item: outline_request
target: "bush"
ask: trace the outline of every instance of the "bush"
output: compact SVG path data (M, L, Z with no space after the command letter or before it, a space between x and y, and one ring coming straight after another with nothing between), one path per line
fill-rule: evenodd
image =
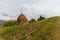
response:
M16 25L16 21L14 20L9 20L11 21L7 21L3 23L3 27L7 26L11 26Z
M38 21L45 19L45 17L41 16L38 18Z
M36 20L32 18L29 22L29 23L36 22Z

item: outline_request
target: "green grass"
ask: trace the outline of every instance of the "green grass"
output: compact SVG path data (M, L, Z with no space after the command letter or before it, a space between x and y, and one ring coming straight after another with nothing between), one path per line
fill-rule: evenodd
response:
M54 17L52 18L46 19L36 22L31 23L26 25L16 26L18 25L7 27L0 27L0 36L5 39L6 38L7 40L12 38L10 38L10 36L15 35L17 39L17 40L29 40L29 39L32 40L56 40L53 38L59 39L55 36L53 35L56 35L56 32L58 35L57 30L58 26L60 29L60 17ZM28 39L27 38L30 36L30 38ZM56 27L56 31L54 28ZM26 33L27 35L28 36L25 35ZM60 35L59 33L58 37ZM58 32L60 31L59 29ZM13 40L15 38L12 39ZM57 24L58 25L56 25L56 24ZM32 31L33 31L33 32L32 33ZM6 35L7 35L8 36L6 36ZM20 35L20 36L19 37L19 35ZM17 37L18 37L19 38L17 38ZM20 39L20 37L21 37L21 38ZM9 39L7 39L7 38L8 38ZM51 39L49 39L49 38L50 38Z

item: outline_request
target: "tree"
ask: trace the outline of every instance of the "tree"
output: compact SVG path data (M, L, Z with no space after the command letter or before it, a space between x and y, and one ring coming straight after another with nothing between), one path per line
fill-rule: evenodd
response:
M32 18L29 22L29 23L36 22L36 20Z
M45 17L41 16L38 18L38 21L45 19Z

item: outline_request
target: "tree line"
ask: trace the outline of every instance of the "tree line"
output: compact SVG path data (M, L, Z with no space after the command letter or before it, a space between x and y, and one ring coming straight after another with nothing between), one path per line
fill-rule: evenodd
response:
M16 25L16 20L11 20L7 21L3 23L3 27L9 26L13 26ZM36 21L33 17L30 21L29 19L29 23L35 22L38 21L45 19L45 17L44 16L40 16Z
M38 21L45 19L47 19L43 16L40 16L36 21L33 17L29 22L30 23Z

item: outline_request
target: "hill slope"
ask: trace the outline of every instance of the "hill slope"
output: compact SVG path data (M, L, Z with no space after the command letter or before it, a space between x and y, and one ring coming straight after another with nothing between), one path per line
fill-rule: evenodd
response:
M0 22L5 22L5 20L1 20L0 18Z
M55 17L51 18L40 21L33 23L25 25L19 26L5 27L1 27L0 30L0 40L60 40L60 17Z

